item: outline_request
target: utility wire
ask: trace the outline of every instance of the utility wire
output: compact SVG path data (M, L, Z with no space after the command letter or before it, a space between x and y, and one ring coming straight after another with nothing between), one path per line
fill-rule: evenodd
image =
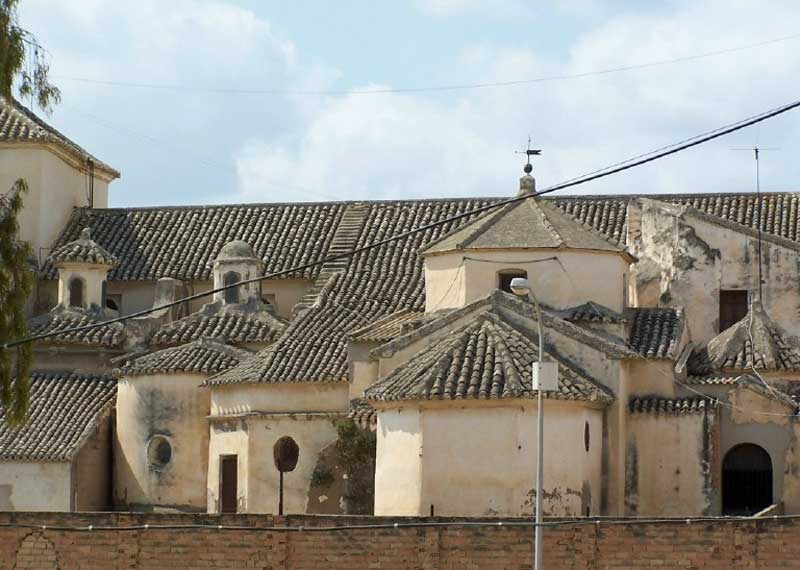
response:
M401 88L386 88L343 90L296 90L241 88L211 88L177 84L164 84L118 81L69 76L57 76L58 79L106 86L213 93L220 94L253 95L320 96L365 95L397 93L441 92L469 90L523 85L596 76L692 61L746 50L800 38L800 34L792 34L755 43L717 50L691 55L579 73L554 75L534 78L504 81Z
M740 122L709 135L655 154L651 156L573 181L557 184L535 193L525 194L476 208L472 210L429 223L421 226L365 245L346 252L332 255L310 262L264 275L255 277L188 296L184 298L123 316L94 323L31 336L6 342L0 345L0 349L6 349L59 335L80 332L135 318L201 298L235 287L294 273L333 261L348 258L367 251L452 222L481 213L567 188L576 186L628 170L666 157L780 115L800 106L800 100L789 104L767 111L745 122Z

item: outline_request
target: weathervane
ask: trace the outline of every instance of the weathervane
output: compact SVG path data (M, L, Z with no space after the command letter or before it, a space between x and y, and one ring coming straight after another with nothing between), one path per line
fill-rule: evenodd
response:
M524 168L525 174L530 174L532 171L531 156L539 156L543 153L541 149L531 149L531 138L532 137L528 136L528 141L527 150L523 151L515 151L515 154L521 154L524 152L527 156L527 162Z

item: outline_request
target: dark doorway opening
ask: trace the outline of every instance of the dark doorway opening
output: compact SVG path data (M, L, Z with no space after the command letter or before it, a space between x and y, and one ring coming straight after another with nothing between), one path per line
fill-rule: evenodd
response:
M770 456L763 448L754 444L742 444L734 447L726 455L723 464L722 482L723 486L723 515L752 515L773 504L773 471Z
M747 315L748 309L748 290L721 290L719 296L719 332L722 332L741 320Z
M220 456L220 513L236 513L238 504L238 455L227 455L225 456Z

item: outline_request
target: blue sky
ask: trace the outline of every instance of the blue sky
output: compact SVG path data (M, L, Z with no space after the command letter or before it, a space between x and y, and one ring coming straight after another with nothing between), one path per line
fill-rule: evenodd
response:
M271 2L208 0L83 0L79 2L22 0L21 19L50 51L53 76L65 99L48 120L88 150L123 172L110 193L112 206L508 195L515 193L522 162L513 150L523 148L529 133L545 151L534 171L542 187L790 101L800 93L800 38L698 60L605 75L516 86L457 91L303 96L297 92L399 88L515 80L600 70L744 46L800 32L800 8L795 0L730 0L639 2L604 0L410 0L394 2ZM759 144L781 149L763 156L763 186L770 191L800 189L800 168L794 158L800 126L800 112L631 173L574 189L574 193L735 192L752 190L752 161L730 148ZM217 89L276 89L283 94L237 94L208 92ZM105 85L81 79L155 85L151 88Z

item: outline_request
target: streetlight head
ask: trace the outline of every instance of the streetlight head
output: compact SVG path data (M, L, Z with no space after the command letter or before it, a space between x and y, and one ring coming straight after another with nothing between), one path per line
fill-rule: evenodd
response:
M510 285L510 289L515 295L524 297L528 295L530 291L530 286L527 278L521 277L516 277L511 280Z

